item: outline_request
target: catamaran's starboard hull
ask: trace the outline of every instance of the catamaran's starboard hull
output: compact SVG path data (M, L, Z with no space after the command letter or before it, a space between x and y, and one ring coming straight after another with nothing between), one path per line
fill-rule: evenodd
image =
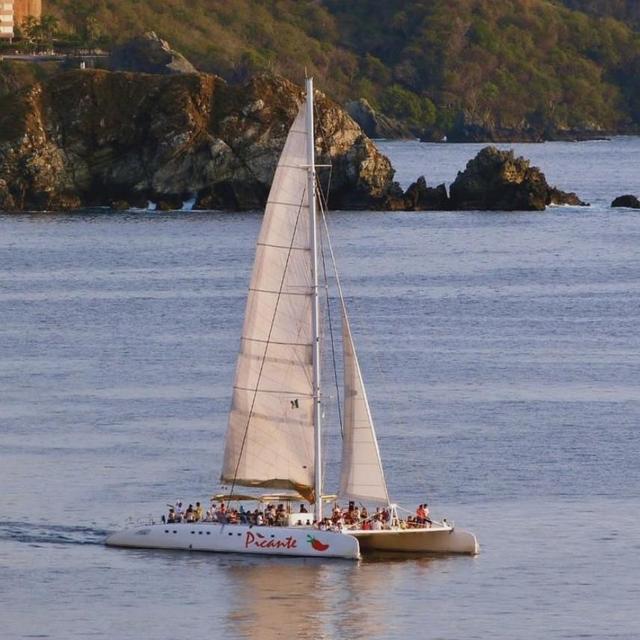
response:
M434 554L464 554L475 555L479 553L479 545L474 534L470 532L455 528L438 528L427 529L384 530L376 531L349 531L350 534L359 540L361 553L365 554L379 551Z
M180 523L143 525L110 534L104 543L109 546L154 549L172 549L246 554L341 558L352 559L360 559L360 549L358 539L344 534L299 527L278 527L219 524L215 523Z

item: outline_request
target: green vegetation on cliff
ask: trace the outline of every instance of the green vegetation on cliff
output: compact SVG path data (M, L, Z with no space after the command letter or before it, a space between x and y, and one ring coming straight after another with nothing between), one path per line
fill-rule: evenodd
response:
M636 28L640 27L640 3L636 0L561 0L563 4L572 9L582 11L586 13L604 17L611 17L631 24Z
M428 129L434 137L443 133L473 136L474 126L480 138L502 130L506 136L552 136L570 132L629 131L640 124L640 35L624 23L603 15L632 19L639 17L635 2L592 0L387 0L227 0L53 0L48 0L46 10L56 14L65 26L81 31L89 25L102 39L113 43L152 28L200 67L231 79L241 79L258 70L273 71L299 81L306 68L318 78L318 84L337 100L364 97L377 108L410 124L417 131Z

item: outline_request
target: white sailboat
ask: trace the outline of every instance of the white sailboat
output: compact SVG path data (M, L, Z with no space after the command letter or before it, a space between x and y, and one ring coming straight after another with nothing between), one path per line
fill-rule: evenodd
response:
M350 558L358 559L363 551L375 550L438 553L478 553L476 537L445 522L432 522L430 526L408 526L397 516L397 508L389 498L374 428L341 290L344 363L344 430L339 498L381 506L389 516L383 528L373 529L356 523L337 531L322 527L324 502L322 468L322 415L319 282L319 251L312 79L306 79L306 100L292 125L276 170L259 236L247 303L229 418L221 479L230 489L231 500L237 486L286 491L290 501L304 499L314 504L312 513L289 513L284 526L263 526L209 522L144 524L111 534L105 543L113 546L182 549L223 552Z

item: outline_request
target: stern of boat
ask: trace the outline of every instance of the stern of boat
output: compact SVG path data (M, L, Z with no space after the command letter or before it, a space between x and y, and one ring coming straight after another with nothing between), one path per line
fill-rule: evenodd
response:
M349 534L357 538L360 543L361 553L366 554L375 551L435 554L454 554L477 555L479 551L479 546L476 536L469 531L450 527L432 527L434 528L381 530L376 531L366 530L349 531Z

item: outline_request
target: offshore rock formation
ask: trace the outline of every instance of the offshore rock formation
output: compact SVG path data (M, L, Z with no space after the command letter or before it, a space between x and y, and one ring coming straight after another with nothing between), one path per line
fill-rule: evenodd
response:
M63 73L48 82L36 83L21 92L0 97L0 210L65 209L95 205L144 206L149 199L158 202L160 208L179 208L184 200L196 198L196 208L261 208L265 202L280 151L303 96L300 88L281 78L256 77L243 87L232 87L216 76L195 73L170 76L110 72L101 70L80 70ZM382 208L387 195L397 189L390 163L339 106L317 92L317 143L320 165L331 159L330 206L341 208ZM329 177L320 173L324 185Z
M179 52L172 50L168 42L159 38L155 32L151 31L130 40L116 47L111 51L109 59L109 68L115 71L128 71L168 75L186 73L197 73L196 68Z
M441 211L452 210L452 206L447 193L446 186L442 184L435 187L429 187L424 176L421 176L418 180L410 185L404 193L398 186L395 190L391 190L385 202L385 209L390 210L421 211Z
M627 194L615 198L610 207L623 207L627 208L640 209L640 200L636 196ZM0 184L0 193L2 188Z
M501 151L490 145L481 150L474 159L469 161L464 171L459 173L450 190L451 209L460 210L493 210L506 211L529 210L543 211L548 204L564 204L578 206L586 206L575 193L567 193L549 186L544 175L539 168L530 166L529 161L521 157L515 158L513 151Z
M385 203L385 208L391 210L434 211L476 210L503 211L542 211L550 204L564 204L574 206L586 206L575 193L567 193L547 184L544 174L536 167L531 167L528 160L514 157L513 151L500 151L493 147L486 147L479 152L476 157L468 162L465 170L459 173L451 187L449 196L445 184L430 188L423 176L410 185L404 194L399 188L390 190Z

